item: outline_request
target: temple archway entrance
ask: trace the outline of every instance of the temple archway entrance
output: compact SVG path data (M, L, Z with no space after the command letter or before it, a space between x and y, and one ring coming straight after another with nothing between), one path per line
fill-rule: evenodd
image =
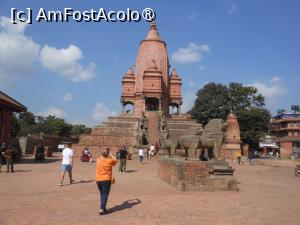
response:
M133 113L134 111L134 103L130 102L125 102L123 106L124 107L123 111L124 109L124 113Z
M145 102L145 106L147 111L158 111L159 109L159 100L157 98L153 97L148 97Z
M179 113L179 105L175 103L173 103L169 105L169 114L172 115L178 115Z

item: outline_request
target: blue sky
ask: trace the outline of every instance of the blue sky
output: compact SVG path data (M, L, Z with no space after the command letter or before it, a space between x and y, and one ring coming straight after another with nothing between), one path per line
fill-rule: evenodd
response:
M53 114L64 118L70 123L84 123L91 126L98 125L106 116L116 114L120 111L121 78L130 66L134 65L140 41L146 36L150 24L145 21L138 22L114 23L109 22L91 23L82 22L56 23L35 22L31 25L25 26L21 24L13 25L9 20L11 8L24 9L30 7L35 15L41 7L47 10L63 10L66 6L78 10L86 10L103 8L116 11L129 9L141 11L145 8L149 7L155 10L157 17L156 21L161 38L166 41L171 67L176 69L183 81L184 110L188 110L193 104L197 90L206 83L213 82L227 84L231 82L240 82L246 85L255 85L266 98L267 108L274 112L279 108L289 109L291 104L299 104L300 94L299 90L300 78L300 2L296 0L254 0L250 1L234 0L218 0L173 1L171 5L159 0L147 1L28 1L0 0L0 89L28 107L29 111L40 114Z

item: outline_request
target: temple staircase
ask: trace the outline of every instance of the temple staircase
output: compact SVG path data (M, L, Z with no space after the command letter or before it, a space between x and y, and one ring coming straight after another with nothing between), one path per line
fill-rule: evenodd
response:
M196 133L198 131L197 130L201 129L202 125L198 123L193 119L190 118L190 115L186 114L182 114L184 115L173 115L172 117L168 118L167 119L167 127L169 131L169 139L178 140L180 136L185 135L191 135Z
M148 144L153 145L151 144L155 145L157 142L159 145L160 133L159 126L161 115L162 117L162 112L160 111L147 111L145 114L148 119Z
M79 158L84 147L87 146L91 152L94 158L100 156L101 150L108 147L115 153L120 147L124 145L130 150L132 150L134 145L136 145L137 138L137 134L139 117L135 117L131 115L126 114L122 114L117 116L108 117L101 125L94 128L90 134L81 135L80 139L78 144L72 146L75 152L75 157Z

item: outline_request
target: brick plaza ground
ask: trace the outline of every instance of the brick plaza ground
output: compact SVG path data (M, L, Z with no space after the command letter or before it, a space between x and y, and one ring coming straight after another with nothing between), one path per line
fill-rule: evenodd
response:
M128 161L128 173L124 174L117 173L117 167L114 168L114 175L117 181L112 187L111 193L109 198L108 207L112 209L113 213L103 216L98 216L98 191L94 180L95 168L95 163L86 163L76 162L73 170L75 183L67 186L67 178L63 187L58 187L59 179L60 161L55 157L51 159L47 159L46 163L35 163L30 159L26 159L20 164L15 165L16 173L0 173L0 225L23 225L76 224L143 225L153 224L162 225L191 225L195 224L234 225L300 225L300 177L294 177L294 169L297 162L286 160L256 160L255 166L231 164L236 170L235 175L240 183L240 192L178 192L174 188L163 182L157 176L157 159L152 159L141 166L136 159Z

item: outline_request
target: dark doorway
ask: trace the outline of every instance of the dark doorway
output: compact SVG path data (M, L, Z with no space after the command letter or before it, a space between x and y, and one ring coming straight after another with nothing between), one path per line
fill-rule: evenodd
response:
M146 105L146 110L149 111L158 111L159 109L159 101L158 99L153 97L148 97L150 98L147 98L145 103Z

